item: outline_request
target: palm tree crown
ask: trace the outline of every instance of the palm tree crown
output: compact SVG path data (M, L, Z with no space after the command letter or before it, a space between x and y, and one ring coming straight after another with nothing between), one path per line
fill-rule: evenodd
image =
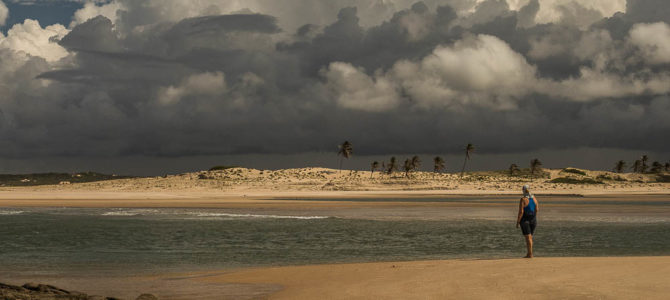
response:
M647 163L649 159L647 155L643 155L640 160L641 160L640 172L645 174L649 166Z
M414 155L411 159L411 162L412 170L414 170L418 169L421 165L421 161L419 157L419 156Z
M350 158L353 153L353 144L348 141L344 141L343 144L342 144L338 146L339 150L338 152L338 156L343 156L340 159L340 164L339 168L341 171L342 167L342 158L347 158L346 159Z
M542 165L541 161L539 159L535 158L536 159L531 160L530 165L531 172L531 176L534 176L536 171L540 170L540 169Z
M434 172L437 173L438 173L445 169L445 163L444 159L438 156L436 156L433 161L434 161Z
M618 173L622 173L626 166L626 162L622 160L620 160L615 164L614 171Z
M406 159L403 166L403 170L405 171L405 177L409 177L409 172L412 171L413 167L411 159L407 158L409 159Z
M391 157L388 165L387 166L387 174L392 174L396 169L397 171L397 162L396 157Z

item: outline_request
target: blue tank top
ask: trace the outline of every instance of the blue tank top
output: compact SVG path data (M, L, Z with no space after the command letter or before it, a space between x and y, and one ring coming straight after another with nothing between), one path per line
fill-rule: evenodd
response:
M524 216L530 216L535 215L535 206L536 208L535 202L532 195L531 197L530 195L528 205L524 207Z

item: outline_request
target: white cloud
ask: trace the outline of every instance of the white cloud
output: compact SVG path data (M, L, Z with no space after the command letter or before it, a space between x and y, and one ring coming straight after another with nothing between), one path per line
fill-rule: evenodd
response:
M551 23L555 23L561 20L566 15L566 9L574 12L575 4L598 12L603 16L607 17L611 16L617 12L626 12L626 0L544 0L540 0L540 9L537 14L535 21L540 24ZM506 0L512 10L518 10L522 7L528 4L531 0ZM478 0L479 3L485 0Z
M68 55L67 51L56 42L69 32L65 27L59 24L52 25L42 28L37 20L26 19L23 24L18 23L8 30L6 37L0 36L0 48L6 48L14 51L26 53L35 56L41 57L50 62L57 61Z
M394 108L399 104L400 98L392 82L382 76L378 76L374 78L367 76L362 70L355 67L350 64L341 62L332 62L327 69L321 72L322 76L326 78L327 82L327 86L335 95L337 103L341 106L346 108L365 111L374 112L385 111Z
M426 108L435 107L447 107L456 108L466 105L482 106L498 110L510 109L516 107L516 100L530 92L535 81L535 68L527 63L525 58L511 49L506 43L495 37L486 35L480 35L456 42L453 46L439 46L429 55L417 62L403 60L398 62L387 73L377 72L372 76L368 76L361 70L347 63L333 63L321 74L327 79L327 86L336 92L338 104L343 107L367 111L383 111L393 109L399 105L401 97L397 91L402 90L417 106Z
M550 96L566 98L571 100L580 101L589 101L597 99L610 98L617 98L644 95L661 95L670 92L670 86L666 83L670 81L670 74L666 72L654 74L647 70L643 70L628 74L620 74L608 71L607 66L614 63L605 56L600 56L594 62L594 67L581 67L579 76L560 81L550 81L546 80L539 82L537 90L542 93Z
M432 54L424 58L418 63L402 61L395 64L390 75L403 87L404 91L421 105L430 106L447 106L471 104L489 107L496 109L508 109L515 106L514 99L527 94L535 79L535 68L527 63L524 57L512 50L506 43L495 37L486 35L480 35L456 42L453 46L440 46L435 49Z
M385 111L398 107L402 94L408 97L413 105L429 109L437 107L458 110L466 106L477 106L495 110L515 109L519 100L533 93L542 94L574 101L590 101L598 99L648 95L660 95L670 92L670 76L667 72L654 74L644 70L629 74L620 74L608 69L619 57L595 54L593 49L579 49L583 56L593 60L594 66L581 68L579 76L562 80L538 79L535 66L529 64L522 55L512 50L506 43L495 37L486 35L479 35L456 42L453 46L439 46L429 55L417 62L404 60L398 61L387 73L377 72L371 76L347 63L333 63L322 74L327 81L327 86L337 92L337 103L342 107L367 111ZM597 37L602 40L600 44L610 40L609 36L601 32L595 32L589 37ZM602 44L595 48L604 48Z
M158 102L164 105L168 105L177 103L187 96L214 96L223 94L227 90L227 86L223 72L217 72L213 73L205 72L207 73L194 74L183 80L180 85L161 88L158 93Z
M638 24L634 25L630 32L630 42L639 48L644 60L651 64L659 64L670 63L670 26L662 21L657 23L647 24Z
M117 12L123 8L122 4L116 1L112 1L108 3L103 3L99 5L94 1L87 1L81 9L77 10L74 14L73 19L70 25L70 28L83 23L90 19L101 15L112 21L113 24L115 24L117 20Z
M9 11L6 5L0 0L0 26L4 26L9 15Z

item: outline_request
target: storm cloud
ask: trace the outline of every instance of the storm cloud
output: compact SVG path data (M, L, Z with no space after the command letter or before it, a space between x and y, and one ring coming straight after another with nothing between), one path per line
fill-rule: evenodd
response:
M609 148L670 152L670 141L665 137L670 130L670 4L662 0L595 1L527 0L376 1L372 0L314 1L310 0L194 1L143 1L117 0L99 3L89 2L73 15L71 24L42 26L35 19L11 26L5 35L0 34L0 136L4 142L0 155L9 158L54 157L122 157L126 156L177 157L208 155L274 154L332 151L336 143L348 139L354 142L357 154L454 153L465 143L473 142L482 153L513 153L552 149ZM0 1L0 26L3 20L3 6Z

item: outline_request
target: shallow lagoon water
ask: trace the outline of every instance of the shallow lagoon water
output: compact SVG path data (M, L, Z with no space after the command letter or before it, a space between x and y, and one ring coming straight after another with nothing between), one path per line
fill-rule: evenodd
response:
M75 272L80 273L156 273L169 271L223 269L256 266L462 258L473 259L513 258L523 255L525 250L520 231L514 228L514 219L450 217L434 220L417 217L406 219L383 219L367 218L347 218L318 215L293 214L289 211L244 211L224 209L187 209L165 208L122 209L108 208L2 208L0 212L0 264L7 273L18 275L38 274L48 276ZM535 237L537 256L625 256L670 255L670 222L668 218L648 217L643 214L632 217L617 215L606 217L573 219L557 218L550 215L539 224ZM422 208L428 211L437 208Z

